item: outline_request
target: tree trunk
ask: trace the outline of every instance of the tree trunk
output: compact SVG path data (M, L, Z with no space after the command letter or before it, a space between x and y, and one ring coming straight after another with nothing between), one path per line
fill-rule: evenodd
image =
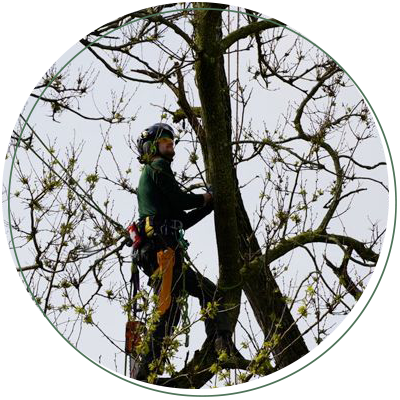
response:
M236 214L236 190L234 182L234 169L230 143L231 139L231 113L229 97L229 90L225 73L223 56L220 49L222 17L220 12L203 10L199 10L195 12L193 23L196 43L198 50L197 58L195 64L196 81L201 102L203 126L206 133L206 139L208 155L208 165L209 175L214 191L215 224L219 262L219 274L218 287L223 299L224 307L229 310L228 315L233 329L240 311L241 283L241 277L239 272L240 260ZM207 3L201 3L201 7L207 7Z
M196 43L198 50L195 66L196 80L201 103L203 127L206 133L206 146L201 146L207 150L205 156L210 179L214 188L215 222L219 260L219 276L218 287L222 294L225 307L229 309L235 307L230 313L230 320L234 328L238 317L241 291L243 287L255 314L256 318L266 337L275 332L281 334L282 338L274 350L274 357L278 368L283 368L306 354L308 350L293 318L287 308L279 288L267 265L261 267L258 274L249 279L244 276L244 286L239 270L248 255L260 253L260 248L256 239L252 234L252 228L242 201L233 163L231 145L231 107L228 84L225 73L223 54L220 47L222 35L221 28L221 12L200 10L195 12L193 23ZM206 7L211 5L201 2L198 7Z
M244 272L244 282L243 289L249 301L258 323L263 331L266 341L274 333L282 335L280 340L273 350L276 366L280 369L294 362L303 356L308 353L308 349L295 322L293 317L287 308L281 292L267 264L262 263L257 274L248 275ZM238 181L236 181L237 185L237 191L238 207L237 212L238 224L240 235L240 251L244 259L250 260L252 256L261 254L261 250L257 240L253 234L252 228L240 194Z
M219 278L218 285L223 295L225 308L236 307L230 313L230 320L234 326L238 317L241 291L241 277L239 271L248 255L259 253L260 249L256 239L252 235L252 229L240 195L232 157L231 142L231 114L229 90L225 72L223 55L219 45L222 36L221 27L221 12L200 10L195 12L193 24L198 52L195 65L196 81L201 103L203 127L206 133L206 157L210 180L214 188L215 222L219 261ZM272 332L285 333L274 351L277 368L284 368L307 354L308 350L293 318L286 306L279 288L267 266L262 266L257 275L245 280L243 288L266 338ZM198 7L204 7L201 2ZM275 327L279 321L280 327ZM252 237L249 243L248 237Z

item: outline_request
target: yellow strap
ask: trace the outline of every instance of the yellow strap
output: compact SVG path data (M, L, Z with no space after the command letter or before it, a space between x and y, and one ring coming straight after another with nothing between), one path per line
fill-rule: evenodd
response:
M162 277L161 286L159 292L159 301L158 310L161 316L168 310L171 304L171 291L173 271L173 267L175 263L175 251L169 247L165 250L157 251L157 261L159 266L153 275L161 275Z
M147 237L151 237L154 233L154 228L150 223L150 218L151 217L147 216L145 221L145 232L147 236Z

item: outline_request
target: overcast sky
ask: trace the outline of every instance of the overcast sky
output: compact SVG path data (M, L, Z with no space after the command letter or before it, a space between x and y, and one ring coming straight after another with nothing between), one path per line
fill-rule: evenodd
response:
M86 115L97 116L97 109L106 114L110 106L111 92L120 93L124 90L134 94L125 116L136 115L137 119L131 126L134 139L146 127L160 120L161 110L156 106L164 106L172 111L176 109L176 102L170 90L164 86L125 83L110 73L86 50L73 60L67 70L72 82L80 69L92 68L100 73L90 95L80 102L80 112ZM73 139L78 143L82 140L86 142L79 160L81 169L87 174L92 173L102 144L101 133L106 131L107 124L84 120L68 112L57 118L61 123L56 123L49 117L51 113L49 105L38 104L32 116L30 122L45 141L56 142L56 148L62 149L59 157L63 158L64 149ZM253 54L246 52L241 55L239 63L241 83L247 86L247 93L253 92L245 116L244 126L251 124L252 129L262 134L265 125L270 131L280 127L289 104L299 103L303 97L298 91L275 84L276 91L264 91L256 82L249 82L247 68L257 63ZM382 206L387 200L387 194L375 185L366 185L370 190L356 197L351 210L344 220L347 234L362 240L368 238L369 221L381 221L382 227L386 218L387 208ZM216 283L218 273L213 218L210 216L188 232L187 237L190 243L190 254L195 260L196 267ZM85 325L82 333L78 330L69 338L85 354L109 368L122 373L124 357L94 328ZM118 306L99 300L96 304L95 320L114 341L123 347L125 317ZM135 188L140 175L139 165L126 145L127 125L112 127L109 140L123 172L133 166L129 179ZM290 296L289 287L302 281L314 267L304 252L300 250L281 258L280 263L290 265L289 270L280 278L281 291ZM113 190L112 195L119 222L127 225L136 213L137 205L135 197ZM359 162L372 165L385 159L378 138L362 146L356 157ZM259 194L262 189L262 181L256 180L242 191L245 204L251 220L259 202ZM264 174L264 167L260 170L259 160L239 165L238 174L241 185L257 176ZM202 343L205 337L203 324L199 323L192 327L190 348L192 352ZM187 161L188 151L182 142L176 147L177 156L174 162L174 170L179 171ZM351 104L356 104L361 96L355 87L345 90L338 100ZM79 43L70 49L55 63L57 71L83 48ZM152 46L144 45L143 52L151 64L157 64L160 52ZM112 178L116 172L109 155L105 152L99 163ZM188 93L193 105L199 105L193 80L190 76L186 79ZM18 250L18 255L22 266L32 264L32 256L30 252ZM101 205L110 186L106 183L96 190L97 203ZM182 43L173 33L166 36L167 45L177 50ZM195 316L198 311L197 299L190 299L191 315ZM306 186L311 192L314 183L314 174L305 175L303 180L311 180ZM334 220L330 226L334 233L342 233L340 223ZM257 334L257 340L263 340L259 328L252 317L251 326ZM379 168L374 175L377 179L386 181L384 168ZM231 80L236 76L236 59L231 57ZM312 335L308 335L305 340L310 349L316 345ZM24 108L26 117L36 99L30 99ZM331 179L322 177L318 186L323 188L329 185ZM13 211L24 216L24 209L19 209L15 199L12 206ZM30 162L40 170L41 162L30 156ZM21 161L26 163L25 170L29 173L31 163L21 155ZM327 326L339 324L341 317L330 320ZM328 269L326 277L330 282L334 281L334 275ZM237 336L239 345L245 333L239 329ZM295 35L288 33L287 46L293 42ZM271 218L274 213L266 207L265 218ZM284 132L288 137L294 134L288 127ZM180 364L185 357L186 349L182 348ZM300 328L305 330L308 326L301 319ZM321 208L313 208L314 213L324 213ZM126 276L129 277L129 264L125 264ZM247 327L247 319L244 313L241 320ZM316 246L322 256L324 245ZM353 300L349 296L344 300L351 305ZM12 186L18 184L13 181Z
M293 24L294 26L297 26L295 24ZM292 24L291 24L292 25ZM311 36L311 35L310 36ZM339 60L340 61L340 60ZM354 74L353 74L354 75ZM65 125L64 125L65 126ZM193 247L192 247L193 248Z

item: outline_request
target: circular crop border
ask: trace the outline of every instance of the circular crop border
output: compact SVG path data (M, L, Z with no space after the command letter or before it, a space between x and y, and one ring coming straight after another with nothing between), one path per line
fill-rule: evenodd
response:
M397 189L395 173L392 157L388 143L380 122L374 110L362 91L354 80L336 60L312 41L287 26L283 27L306 40L324 53L338 64L351 80L360 92L367 103L377 122L384 139L389 158L393 176L394 202L394 211L393 230L387 256L381 274L371 295L357 317L339 338L324 351L314 359L301 367L285 376L263 385L257 387L236 391L231 393L211 394L194 394L170 392L143 385L119 375L103 367L88 357L70 343L58 330L52 323L46 315L42 312L44 316L60 336L73 348L88 360L98 367L116 377L126 382L133 384L142 388L165 394L193 397L210 397L225 396L244 393L252 391L266 387L290 377L304 369L316 361L334 347L347 333L354 325L362 315L372 299L382 279L388 263L392 248L395 234L397 215ZM89 45L81 50L70 59L56 74L43 90L39 97L35 102L24 123L16 145L15 153L12 158L8 185L7 200L8 214L9 222L11 219L11 208L10 199L12 174L14 166L16 154L20 143L21 137L30 118L39 101L48 88L61 72L77 57L91 45ZM29 292L40 310L42 310L34 297L20 265L17 252L15 247L11 224L9 224L11 241L15 257L21 274ZM173 12L178 10L164 11L136 19L106 33L92 43L95 43L104 37L124 27L144 19L155 16ZM189 11L198 10L204 10L227 11L219 8L188 8ZM229 12L248 15L246 12L231 10ZM279 26L283 26L275 21L270 21ZM260 16L261 19L268 21L268 19Z

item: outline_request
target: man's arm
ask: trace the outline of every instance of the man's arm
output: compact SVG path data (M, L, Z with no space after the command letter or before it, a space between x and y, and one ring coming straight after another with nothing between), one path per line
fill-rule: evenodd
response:
M183 229L186 230L196 224L205 217L213 211L213 202L209 201L204 207L198 208L189 212L190 213L184 213L183 211L184 217L182 217Z
M160 189L164 196L173 204L178 208L184 210L190 210L190 209L202 207L208 200L205 195L199 194L187 193L181 190L178 183L175 178L169 164L166 160L160 159L156 162L151 164L152 173L154 181Z

